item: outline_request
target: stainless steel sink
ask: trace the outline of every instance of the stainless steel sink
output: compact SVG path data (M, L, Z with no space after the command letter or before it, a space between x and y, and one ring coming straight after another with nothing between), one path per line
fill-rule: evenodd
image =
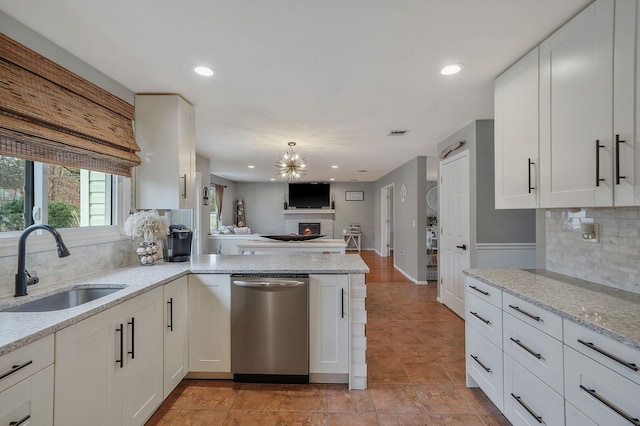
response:
M117 286L95 286L83 288L75 288L67 290L54 294L33 300L20 305L1 310L4 312L44 312L62 310L78 306L111 294L126 287L121 285Z

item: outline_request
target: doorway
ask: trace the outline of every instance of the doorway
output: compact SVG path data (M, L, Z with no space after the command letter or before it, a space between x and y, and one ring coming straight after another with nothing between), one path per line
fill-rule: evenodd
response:
M381 247L380 252L382 257L389 257L392 253L394 244L393 243L393 197L394 183L381 188L380 200L381 200Z

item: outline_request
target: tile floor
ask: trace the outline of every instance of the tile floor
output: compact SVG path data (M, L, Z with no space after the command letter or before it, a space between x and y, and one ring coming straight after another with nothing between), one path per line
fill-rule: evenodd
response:
M367 336L368 389L363 391L348 391L345 385L310 384L304 385L241 384L228 381L202 380L184 380L156 412L147 425L430 425L510 425L481 391L464 386L464 322L436 300L436 285L418 286L409 281L393 267L391 258L381 258L373 252L362 251L361 255L372 271L367 277L367 298L366 305L368 313Z

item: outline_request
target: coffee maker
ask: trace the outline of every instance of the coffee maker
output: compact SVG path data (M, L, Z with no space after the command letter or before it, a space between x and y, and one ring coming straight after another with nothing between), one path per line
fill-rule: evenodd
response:
M180 224L174 224L169 226L170 233L169 234L164 241L163 248L163 257L165 262L184 262L190 260L192 237L192 231Z

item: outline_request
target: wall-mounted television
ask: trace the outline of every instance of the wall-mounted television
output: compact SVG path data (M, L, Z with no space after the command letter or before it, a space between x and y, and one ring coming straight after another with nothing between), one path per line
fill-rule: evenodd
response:
M330 207L330 183L289 183L289 206L293 208L323 208Z

